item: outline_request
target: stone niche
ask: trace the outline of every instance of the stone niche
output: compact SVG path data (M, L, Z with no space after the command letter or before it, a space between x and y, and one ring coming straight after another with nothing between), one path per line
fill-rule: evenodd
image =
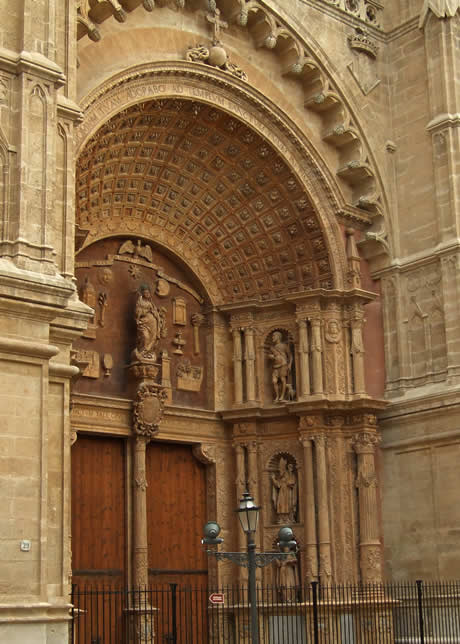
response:
M170 383L169 400L183 406L206 407L208 403L205 387L207 369L205 333L204 297L199 285L185 269L163 254L148 240L123 237L114 237L96 242L79 252L76 262L76 273L80 297L95 310L89 333L75 343L76 356L83 364L88 363L76 387L77 392L118 397L132 397L132 386L126 368L131 359L131 353L135 347L137 333L135 317L136 300L141 287L149 287L152 299L161 319L161 336L155 350L157 363L163 366L162 378Z

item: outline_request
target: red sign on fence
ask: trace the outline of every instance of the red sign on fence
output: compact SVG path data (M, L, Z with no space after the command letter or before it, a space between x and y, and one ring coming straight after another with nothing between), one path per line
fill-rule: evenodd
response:
M209 597L209 601L213 604L224 604L224 593L220 593L214 592L216 593L212 593Z

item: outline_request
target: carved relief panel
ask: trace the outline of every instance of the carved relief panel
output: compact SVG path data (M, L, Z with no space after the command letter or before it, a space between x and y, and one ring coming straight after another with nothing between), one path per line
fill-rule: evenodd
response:
M87 333L75 345L89 364L76 388L79 392L130 398L132 386L126 368L129 363L146 357L163 366L164 386L172 388L172 401L184 405L207 407L207 393L203 384L206 380L207 367L206 332L206 319L203 312L204 299L192 277L142 239L113 238L100 241L82 250L77 256L76 272L81 298L96 311Z
M404 280L407 295L404 304L405 309L403 319L400 342L407 344L409 353L407 373L401 373L399 377L404 376L409 379L406 384L416 386L428 382L446 379L447 359L445 305L441 295L442 291L441 285L442 277L441 269L439 264L432 264L420 268L405 275Z

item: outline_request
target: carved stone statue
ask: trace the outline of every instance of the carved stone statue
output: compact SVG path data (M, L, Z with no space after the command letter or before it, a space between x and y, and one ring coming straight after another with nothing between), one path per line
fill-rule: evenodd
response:
M287 392L287 382L292 366L292 355L288 344L282 341L282 334L278 331L274 331L272 335L272 346L268 357L273 361L272 370L272 380L274 392L274 401L279 402L284 400Z
M297 479L293 463L288 463L284 457L281 457L279 462L278 473L272 473L271 477L272 485L272 500L274 509L277 516L276 519L277 523L284 523L288 522L292 523L296 521L297 505Z
M330 319L326 327L325 336L327 341L332 344L335 344L339 342L341 333L338 321L334 319Z
M167 332L165 318L166 310L164 307L158 308L153 302L150 288L146 285L142 285L139 290L135 308L135 317L137 328L137 338L136 347L133 352L132 359L139 361L143 360L156 361L156 356L155 350L161 337L165 337Z
M296 601L299 583L298 564L297 559L293 553L292 556L281 560L276 560L276 574L275 583L279 600L283 602L289 601L292 602ZM288 548L284 547L282 552L288 552Z

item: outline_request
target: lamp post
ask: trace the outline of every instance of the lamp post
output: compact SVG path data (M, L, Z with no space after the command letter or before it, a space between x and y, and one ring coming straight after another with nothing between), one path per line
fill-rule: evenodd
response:
M247 553L236 552L220 552L216 550L207 550L208 555L213 555L219 560L230 560L238 565L248 568L249 601L251 630L251 644L259 644L258 614L256 588L256 568L265 566L276 560L281 560L292 556L293 552L279 552L257 553L254 538L257 527L260 507L255 505L253 497L246 491L240 500L238 509L236 510L242 528L247 538ZM224 540L219 537L220 527L215 521L210 521L204 525L204 537L201 542L205 545L220 545ZM281 550L287 547L291 550L297 547L291 527L281 527L278 536L279 540L278 544Z

